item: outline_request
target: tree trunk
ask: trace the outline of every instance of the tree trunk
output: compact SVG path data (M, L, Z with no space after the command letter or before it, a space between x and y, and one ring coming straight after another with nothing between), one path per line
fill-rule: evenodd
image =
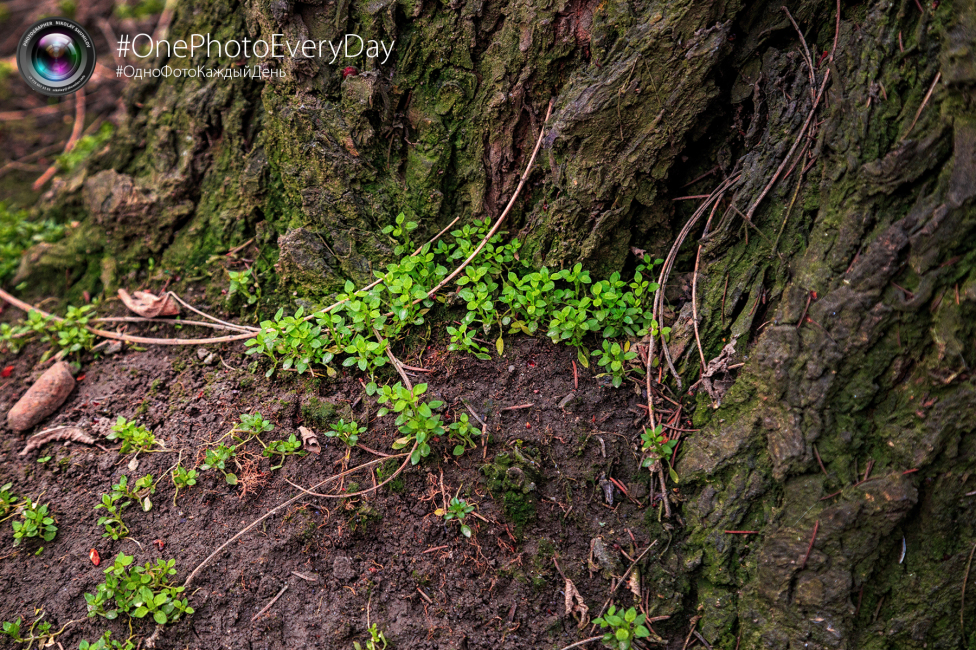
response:
M431 235L453 219L496 217L512 195L541 129L544 146L507 226L538 265L582 261L600 274L625 268L638 248L664 257L702 200L728 179L717 201L707 206L681 248L667 296L686 305L694 285L702 353L691 330L694 308L667 315L674 328L670 351L687 387L712 360L694 417L699 431L682 442L677 468L681 481L669 555L652 576L661 595L654 614L699 615L698 630L720 648L975 648L976 638L962 639L960 593L976 531L973 418L976 320L976 210L976 8L970 0L873 2L840 6L814 0L787 2L802 38L779 2L535 0L496 2L210 0L178 4L170 40L196 33L222 38L341 39L347 32L396 44L388 62L279 59L283 79L152 78L128 86L119 136L81 174L57 182L40 211L83 223L66 242L33 250L18 277L63 279L66 268L76 272L72 292L113 290L151 257L167 268L205 268L208 258L255 237L263 253L257 269L282 295L321 296L350 279L362 285L393 252L381 230L401 210ZM233 60L196 58L192 67L235 69ZM968 634L976 631L976 588L966 604Z

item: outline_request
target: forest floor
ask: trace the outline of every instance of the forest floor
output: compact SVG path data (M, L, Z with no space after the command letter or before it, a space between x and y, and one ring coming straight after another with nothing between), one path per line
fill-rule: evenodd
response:
M650 617L682 610L680 590L646 577L651 570L675 576L681 571L675 553L666 553L668 567L659 563L675 529L659 520L660 504L649 491L649 472L640 468L639 433L646 419L642 398L632 382L614 390L607 380L574 365L575 350L540 337L507 338L504 356L485 361L447 351L447 341L435 339L393 347L403 363L427 370L412 379L430 384L426 398L443 400L445 422L472 411L488 425L476 448L453 457L454 443L442 438L427 457L378 490L360 497L333 499L304 495L292 485L307 486L378 457L357 446L347 457L345 444L322 435L339 416L368 426L359 442L388 455L398 434L392 414L378 418L376 399L366 395L361 374L342 371L333 379L280 371L266 379L267 364L245 355L243 342L206 347L128 347L111 356L83 356L76 389L56 413L24 435L0 425L0 484L13 482L11 492L49 503L59 531L36 557L37 539L15 548L9 523L1 528L0 621L35 620L38 611L57 628L79 618L58 640L67 649L112 630L114 640L130 637L129 619L88 618L84 593L92 593L118 552L134 555L136 563L175 558L177 584L238 531L294 496L302 497L265 520L204 566L187 593L195 613L163 628L157 648L352 648L375 622L394 648L560 648L597 633L566 614L566 576L579 591L593 619L610 596L618 607L636 606ZM303 425L318 433L323 453L288 457L277 471L253 440L238 458L239 485L229 486L217 470L201 471L196 486L175 493L168 471L179 461L190 468L246 413L260 413L276 427L263 440L285 439ZM29 433L69 423L104 435L119 415L146 425L169 452L138 454L138 467L110 441L99 438L97 446L57 442L20 456ZM149 513L132 506L123 515L132 535L119 541L103 538L95 505L124 474L132 481L148 473L159 480ZM38 363L44 349L36 343L0 361L0 412L5 413L50 363ZM368 488L390 475L401 461L396 458L346 477L340 489L347 493ZM476 507L468 540L457 524L434 514L457 494ZM687 614L652 624L669 647L681 648L687 633ZM145 336L193 336L165 325L140 326ZM634 558L646 579L614 587ZM154 632L152 620L132 620L131 632L142 639ZM7 306L1 318L8 322L23 315ZM99 567L89 557L93 548L102 557ZM399 379L389 367L389 384ZM627 495L604 478L626 487ZM338 493L335 483L321 489Z

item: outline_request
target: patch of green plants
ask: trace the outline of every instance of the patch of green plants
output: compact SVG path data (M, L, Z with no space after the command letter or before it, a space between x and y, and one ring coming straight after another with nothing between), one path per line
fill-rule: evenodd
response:
M328 430L323 434L327 437L332 437L337 438L350 448L355 446L359 439L359 435L366 432L366 426L360 426L354 421L346 422L341 418Z
M278 440L270 442L264 449L262 453L263 456L271 459L272 465L271 470L279 469L283 464L286 457L294 455L301 457L307 454L302 448L302 442L297 438L295 434L290 434L287 440ZM279 465L273 465L275 456L279 458Z
M601 629L608 629L601 640L605 647L615 650L631 650L634 640L650 636L649 630L644 626L645 616L637 613L636 609L632 607L618 614L615 606L611 605L604 616L594 620L594 624L598 624Z
M304 308L300 307L293 316L284 316L284 310L280 308L273 319L260 322L261 330L255 338L248 339L245 344L249 348L245 354L260 354L270 359L273 365L266 373L267 378L271 376L280 364L283 370L295 369L300 375L316 363L326 365L331 362L334 355L332 351L324 349L325 341L321 336L322 327L304 318Z
M138 619L150 616L159 625L175 622L182 616L193 614L194 610L188 606L187 598L179 598L185 587L169 585L169 576L176 574L174 559L166 560L158 559L155 564L147 562L144 566L127 567L133 564L134 557L119 553L111 565L104 570L105 581L97 586L94 594L84 593L90 618L97 615L113 620L123 613Z
M101 637L91 644L86 640L82 640L79 645L79 650L135 650L135 646L133 642L133 636L122 642L111 639L111 631L105 631Z
M354 641L354 650L385 650L388 646L388 642L383 633L384 632L379 631L377 624L374 623L367 628L367 631L370 635L370 639L367 640L365 646L361 646L359 643Z
M463 413L459 415L457 420L448 427L448 434L450 439L456 442L452 452L454 456L461 456L467 448L475 449L477 445L473 438L482 435L482 431L471 423L467 414Z
M677 444L677 440L670 439L664 434L662 425L659 425L652 430L645 428L641 435L642 449L645 455L642 466L648 468L659 462L666 464L672 481L678 483L678 476L676 472L671 466L669 461Z
M426 392L428 384L417 384L411 391L398 382L393 387L385 386L377 388L374 382L367 386L368 393L377 395L377 402L383 405L379 410L378 415L383 416L392 412L397 414L396 423L401 433L406 434L392 443L395 450L411 447L410 461L415 465L423 458L430 454L430 441L434 438L443 435L445 431L439 415L432 411L443 406L443 402L436 400L426 403L419 401L420 396Z
M631 350L627 341L623 347L617 342L611 342L605 339L600 350L593 350L592 357L600 356L597 365L607 370L606 374L611 376L614 387L620 387L627 373L626 364L637 357L637 353Z
M116 423L112 425L110 433L105 436L109 440L120 440L122 444L119 453L146 452L151 451L156 444L156 439L153 433L143 426L127 420L123 416L119 416Z
M181 489L185 490L195 485L198 474L195 468L187 469L179 465L172 471L171 476L175 489L174 497L173 501L175 506L178 494Z
M204 462L200 467L201 470L215 469L224 475L226 482L231 485L237 485L238 479L236 475L228 470L227 464L236 457L236 446L227 447L221 443L215 448L206 449Z
M49 542L55 538L58 529L54 518L50 516L48 504L40 504L32 501L28 498L19 505L21 521L15 520L12 523L14 542L14 547L22 543L25 539L36 538Z
M30 220L28 211L9 208L5 202L0 202L0 284L4 283L16 273L21 257L26 250L37 243L53 243L64 237L65 227L51 220L37 221Z
M66 625L56 632L52 632L52 623L42 620L44 616L43 611L37 611L38 616L31 624L27 630L25 636L21 636L23 624L21 617L12 622L3 621L0 625L0 634L6 636L16 643L26 643L29 650L36 641L39 648L54 646L55 638L65 631Z
M469 505L466 501L455 496L451 500L446 511L439 508L434 512L439 516L443 516L445 521L456 520L460 525L461 533L466 537L470 538L472 534L470 527L465 524L464 520L466 516L475 510L475 506Z

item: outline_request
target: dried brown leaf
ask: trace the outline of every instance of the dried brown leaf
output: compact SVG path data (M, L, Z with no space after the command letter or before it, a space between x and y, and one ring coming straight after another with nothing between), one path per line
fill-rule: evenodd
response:
M569 578L565 578L565 601L566 615L571 615L579 621L578 628L581 629L589 623L588 608L574 584Z
M639 568L634 567L628 579L627 584L628 589L640 600L642 596L641 591L641 582Z
M316 435L313 431L300 425L299 430L302 439L303 449L315 454L320 454L321 448Z
M136 291L130 295L125 289L119 289L118 296L128 309L145 318L154 318L162 316L174 316L180 313L179 305L167 294L156 296L148 292Z
M25 448L21 451L19 455L23 456L49 442L69 440L90 445L95 443L94 439L79 428L66 426L53 428L39 433L29 439Z

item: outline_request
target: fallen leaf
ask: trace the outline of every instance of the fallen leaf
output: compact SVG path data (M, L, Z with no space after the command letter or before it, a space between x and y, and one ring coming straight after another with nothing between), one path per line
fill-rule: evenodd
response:
M133 457L130 461L127 466L130 471L136 471L138 467L139 462L137 458Z
M300 425L299 430L302 439L303 449L315 454L320 454L321 448L316 435L313 431Z
M155 318L161 316L173 316L180 314L180 308L167 293L159 297L147 292L137 291L130 295L125 289L119 289L118 295L127 308L139 315L146 318Z
M92 548L89 553L89 557L94 566L98 566L100 563L100 557L98 552L96 549Z
M579 630L589 623L588 612L588 608L574 584L569 578L565 578L565 601L566 615L570 615L576 618L578 613Z
M0 372L0 377L5 378L9 377L15 368L12 366L7 366L1 371Z
M627 581L627 588L640 600L642 596L641 591L641 583L639 569L635 567Z

